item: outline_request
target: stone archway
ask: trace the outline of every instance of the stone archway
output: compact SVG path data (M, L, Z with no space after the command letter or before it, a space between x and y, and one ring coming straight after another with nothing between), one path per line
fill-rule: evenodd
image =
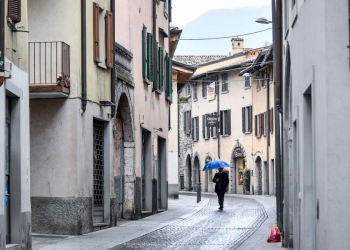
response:
M192 167L191 156L188 154L186 158L186 167L185 171L186 175L185 173L186 178L185 189L189 190L187 191L191 191L193 190L192 181Z
M262 195L263 193L264 184L263 181L263 165L262 167L263 162L263 158L260 152L257 152L254 157L254 169L253 173L254 177L254 194Z
M212 170L208 171L205 171L205 184L204 191L207 192L209 191L209 183L213 182L212 181ZM212 161L212 157L208 153L205 159L205 164L211 161Z
M135 153L134 128L132 101L130 98L130 90L127 86L120 84L120 92L118 92L116 97L117 103L114 133L114 167L115 189L115 193L119 202L119 206L117 209L118 213L118 217L126 219L134 219L137 214L141 214L141 203L139 209L135 202L135 190L140 183L136 182L135 165Z
M230 189L230 193L243 193L243 187L239 186L240 185L239 180L241 176L239 175L243 172L241 171L246 168L247 164L246 165L247 160L246 156L246 152L242 144L237 140L237 142L233 148L231 153L230 172L230 183L231 181ZM249 187L247 187L247 190L249 190ZM243 166L243 168L241 167L239 166Z
M193 164L192 162L193 170L192 172L193 176L193 183L194 191L197 191L197 184L200 183L201 183L201 174L200 163L200 159L198 154L197 151L194 155L193 160L192 158Z

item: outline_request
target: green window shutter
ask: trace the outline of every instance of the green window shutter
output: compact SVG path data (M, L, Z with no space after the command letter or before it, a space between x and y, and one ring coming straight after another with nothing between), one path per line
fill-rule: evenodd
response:
M154 81L154 67L153 69L154 61L154 57L153 40L153 34L149 33L147 35L147 62L148 60L147 67L147 72L148 80L152 82Z
M162 91L163 93L164 87L164 49L160 47L159 61L160 69L160 81L159 85L160 87L160 91Z
M144 25L142 32L142 66L143 78L146 78L147 76L147 29Z
M160 46L159 48L157 43L157 56L156 54L157 58L157 70L156 74L157 72L156 78L157 76L156 80L157 78L157 90L161 89L160 88L160 59L159 61L160 55Z
M169 57L167 52L165 52L165 73L164 71L165 79L165 89L166 87L165 91L167 98L169 95Z
M166 0L158 0L161 2L166 2Z

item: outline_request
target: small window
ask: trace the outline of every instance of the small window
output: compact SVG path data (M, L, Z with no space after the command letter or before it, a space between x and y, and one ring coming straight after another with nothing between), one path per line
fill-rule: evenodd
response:
M193 101L197 101L197 83L193 83L192 85L193 89Z
M242 133L251 133L252 131L252 106L242 107Z
M210 129L212 138L217 138L218 128L216 127L211 127ZM213 114L213 115L217 116L217 112L215 112L211 114Z
M191 96L191 84L187 84L186 89L186 96Z
M21 21L21 0L8 0L8 17L15 23L17 23Z
M204 80L202 83L202 97L205 98L207 97L207 85L208 85Z
M199 118L198 116L193 118L192 119L192 140L194 141L198 141L199 139Z
M251 86L251 77L249 76L247 77L245 77L245 88L250 88Z
M231 110L222 110L224 111L220 111L220 134L226 136L230 135L231 133Z
M228 74L226 73L224 74L222 74L222 92L227 92L228 90Z
M203 115L202 117L203 119L202 118L203 125L202 123L203 131L203 138L205 139L209 139L210 137L210 126L209 128L206 124L206 116L208 115Z
M184 114L184 130L185 134L189 135L190 133L191 135L191 111L185 111Z

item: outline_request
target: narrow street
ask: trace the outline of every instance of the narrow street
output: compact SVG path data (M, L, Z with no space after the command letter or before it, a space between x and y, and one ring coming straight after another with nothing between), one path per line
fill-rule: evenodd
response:
M192 249L235 249L245 241L250 235L256 231L267 217L265 210L261 204L255 200L251 199L231 197L226 196L225 201L225 206L223 211L218 210L218 206L216 197L211 195L203 195L202 197L211 199L207 205L192 216L183 220L170 225L118 246L112 249L175 249L179 250Z

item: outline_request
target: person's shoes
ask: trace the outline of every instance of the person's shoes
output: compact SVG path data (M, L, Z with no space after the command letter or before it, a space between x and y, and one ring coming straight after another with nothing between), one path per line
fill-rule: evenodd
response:
M223 210L223 206L222 208L220 205L219 210Z

